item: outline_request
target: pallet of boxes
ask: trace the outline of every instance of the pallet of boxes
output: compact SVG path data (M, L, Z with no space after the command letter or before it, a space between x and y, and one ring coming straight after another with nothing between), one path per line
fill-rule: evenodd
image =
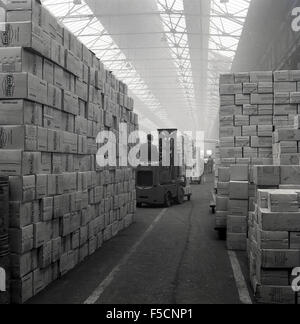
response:
M101 167L97 165L96 156L100 144L95 143L98 133L103 130L110 130L119 135L119 122L126 122L128 134L138 128L137 115L133 113L133 101L128 96L127 86L115 78L92 53L66 29L59 25L55 18L37 1L32 0L17 1L7 0L5 31L1 31L0 44L0 153L0 176L9 176L10 192L10 223L9 236L11 259L11 294L13 303L23 303L41 291L50 283L65 274L102 246L103 241L107 241L132 223L136 209L135 182L135 171L128 167Z
M292 288L293 279L292 274L294 268L299 267L300 261L300 193L299 185L300 181L300 166L257 166L254 171L254 178L256 189L255 211L249 214L248 250L250 269L250 277L256 298L258 303L277 304L295 304L299 303L299 296Z

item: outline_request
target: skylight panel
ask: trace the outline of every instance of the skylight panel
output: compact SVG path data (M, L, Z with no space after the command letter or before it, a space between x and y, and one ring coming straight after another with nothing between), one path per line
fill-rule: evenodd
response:
M96 54L99 59L103 62L107 69L112 70L116 76L118 78L126 83L131 91L137 98L146 103L150 110L156 114L162 121L167 121L167 115L165 110L146 84L132 64L127 59L123 52L118 47L113 40L108 34L103 26L97 17L95 17L90 7L82 0L80 4L74 4L73 0L44 0L43 3L52 13L56 17L72 32L91 50ZM124 75L130 75L128 74L135 76L137 83L123 79ZM112 51L109 49L114 48ZM108 48L106 50L102 48Z

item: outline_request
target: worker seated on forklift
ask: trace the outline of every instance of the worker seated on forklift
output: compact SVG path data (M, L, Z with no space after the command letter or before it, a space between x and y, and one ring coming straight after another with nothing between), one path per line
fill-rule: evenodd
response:
M144 166L145 164L150 165L152 162L152 165L158 165L159 161L159 154L158 147L152 144L153 142L153 137L150 133L147 137L147 143L141 145L140 152L140 161Z

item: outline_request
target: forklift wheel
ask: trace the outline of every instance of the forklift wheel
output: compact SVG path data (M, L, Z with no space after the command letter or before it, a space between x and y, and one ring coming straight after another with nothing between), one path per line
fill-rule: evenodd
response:
M164 205L166 208L170 208L172 206L172 202L171 195L170 193L167 193L165 197L165 201Z
M185 198L184 190L182 189L180 189L180 192L176 200L177 204L181 205L182 204L184 203L184 196Z

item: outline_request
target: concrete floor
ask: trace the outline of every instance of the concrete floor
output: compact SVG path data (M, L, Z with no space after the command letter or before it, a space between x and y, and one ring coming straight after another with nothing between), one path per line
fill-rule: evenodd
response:
M163 213L163 209L157 208L148 208L138 209L136 223L109 242L101 249L79 266L61 279L53 283L44 291L32 299L29 303L36 304L73 304L84 303L99 285L109 276L108 283L102 287L100 298L95 302L103 304L240 304L240 300L225 242L218 240L217 234L214 230L214 217L210 212L209 205L212 179L202 186L193 186L193 200L180 206L174 206ZM248 278L246 253L237 253L239 261L245 278ZM162 215L158 222L153 225L152 231L145 236L145 232L158 216ZM123 264L118 265L123 258ZM114 268L113 277L111 273ZM140 243L137 247L136 242Z

